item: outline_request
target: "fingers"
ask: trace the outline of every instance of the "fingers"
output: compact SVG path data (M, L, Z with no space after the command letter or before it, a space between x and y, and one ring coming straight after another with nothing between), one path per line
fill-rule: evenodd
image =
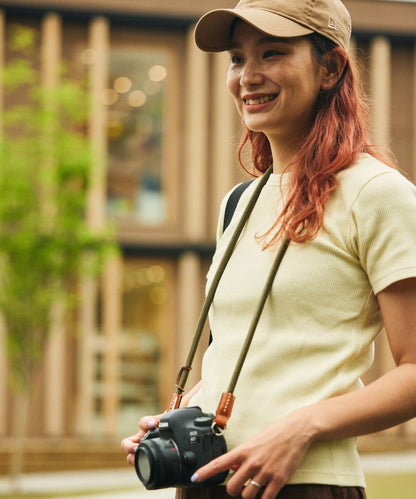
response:
M146 416L142 418L139 422L139 427L142 431L146 432L150 430L151 429L156 428L159 424L159 422L161 415L156 415L158 416Z
M132 454L128 454L127 457L127 461L129 465L134 466L135 464L135 455L133 452Z
M254 475L254 478L248 478L242 486L241 482L233 487L229 482L227 485L227 491L230 495L235 496L239 495L244 499L254 499L261 495L262 499L275 499L281 489L282 485L278 485L274 480L268 481L270 479L258 478L262 475Z
M237 496L243 492L251 477L256 475L260 467L248 459L246 454L240 450L235 449L211 461L201 468L191 477L191 481L195 483L202 482L224 471L231 470L231 474L227 482L227 492L232 496ZM256 495L249 494L247 497L255 497Z
M192 483L199 483L204 481L211 477L230 469L234 469L238 468L239 464L233 461L233 457L231 452L229 452L209 462L209 463L197 470L191 478Z
M263 485L255 480L251 479L249 480L248 480L244 487L244 489L241 494L241 496L245 499L252 499L256 498L259 493L264 489L264 485Z
M227 470L231 470L231 474L227 482L227 492L230 496L235 497L240 495L245 499L256 499L261 491L262 493L262 499L274 499L285 482L276 476L265 474L260 465L253 461L247 460L247 456L235 453L232 451L215 459L199 469L195 473L191 478L191 482L198 483L203 482L213 476Z
M127 437L121 441L121 447L127 454L127 460L129 464L134 465L134 454L137 447L144 435L150 430L158 426L160 418L160 416L146 416L139 421L139 425L140 431L134 435Z
M259 492L264 489L264 488L267 483L266 479L261 479L259 472L256 468L250 467L246 465L242 465L238 471L231 476L227 484L227 491L230 495L235 496L241 495L245 499L252 499L256 498Z
M240 494L243 499L256 499L260 493L262 499L275 499L287 482L283 475L277 473L273 475L265 473L259 469L259 473L253 472L252 478L247 479L242 488ZM227 485L227 492L229 488L229 482Z

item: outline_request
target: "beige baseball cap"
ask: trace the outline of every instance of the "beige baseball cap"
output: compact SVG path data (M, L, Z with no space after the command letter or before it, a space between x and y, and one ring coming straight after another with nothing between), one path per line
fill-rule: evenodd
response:
M234 9L216 9L207 13L198 21L195 31L195 41L199 48L208 52L220 52L230 49L231 33L231 25L236 18L241 19L268 35L279 37L293 37L302 36L316 32L328 38L347 51L351 34L351 19L348 11L341 0L241 0Z

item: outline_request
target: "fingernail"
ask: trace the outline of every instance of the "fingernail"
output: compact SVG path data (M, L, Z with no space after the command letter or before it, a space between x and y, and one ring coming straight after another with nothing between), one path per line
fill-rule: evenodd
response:
M156 423L155 424L155 420L150 420L148 423L148 427L150 428L154 428Z
M194 483L198 481L199 477L198 473L194 473L191 477L190 481L191 479L191 483L192 482Z
M138 448L138 447L137 445L134 449L134 453L136 453Z

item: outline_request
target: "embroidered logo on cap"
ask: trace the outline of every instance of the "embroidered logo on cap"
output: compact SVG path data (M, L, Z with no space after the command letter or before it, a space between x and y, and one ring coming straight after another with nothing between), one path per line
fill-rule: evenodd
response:
M328 23L328 27L337 31L339 30L339 25L335 19L331 17L330 16Z

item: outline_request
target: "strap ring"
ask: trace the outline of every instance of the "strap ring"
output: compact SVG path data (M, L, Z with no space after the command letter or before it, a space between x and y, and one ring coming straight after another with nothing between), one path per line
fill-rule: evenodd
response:
M212 433L216 436L220 436L224 434L225 428L220 428L222 427L218 426L217 422L214 420L211 426Z

